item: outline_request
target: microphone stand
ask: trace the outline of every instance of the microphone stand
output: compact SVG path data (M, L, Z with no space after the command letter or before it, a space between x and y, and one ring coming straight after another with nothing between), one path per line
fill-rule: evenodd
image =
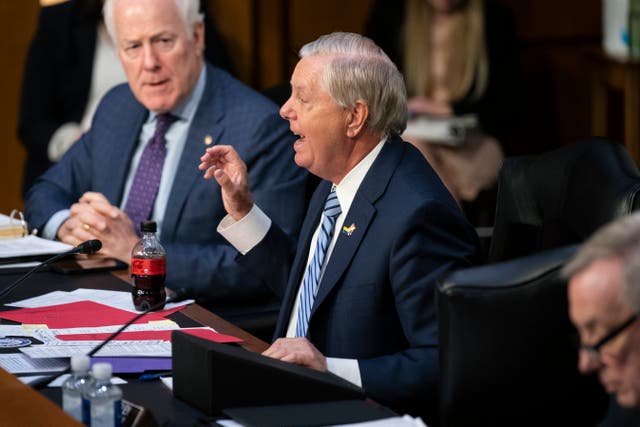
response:
M91 357L104 347L128 327L143 316L164 306L165 304L170 303L183 301L189 297L188 293L183 287L174 293L174 295L152 306L135 316L90 351L87 356ZM41 378L29 384L33 389L40 390L59 377L70 372L72 367L68 366L64 371L56 373L52 375Z

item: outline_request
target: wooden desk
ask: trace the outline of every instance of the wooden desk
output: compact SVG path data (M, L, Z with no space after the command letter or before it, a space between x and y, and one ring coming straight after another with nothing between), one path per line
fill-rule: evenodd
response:
M127 384L122 385L125 399L142 405L150 410L160 425L205 425L202 420L208 417L186 403L174 398L169 390L158 381L140 382L135 377ZM57 290L70 291L80 287L87 288L126 291L130 290L128 271L122 271L114 274L104 273L91 273L75 275L64 275L48 272L37 273L24 282L7 298L10 302ZM260 352L267 348L268 344L198 305L192 304L173 316L186 316L192 321L206 326L210 326L222 333L229 334L243 339L241 346L250 351ZM0 291L18 278L21 274L0 272ZM54 402L59 404L61 400L60 388L47 388L41 392ZM26 419L19 413L9 419L17 425L39 425L21 422ZM0 402L0 414L6 413L12 400L2 398ZM0 395L4 396L2 381L0 376ZM0 425L5 425L6 418L0 415ZM31 411L26 417L43 412ZM68 425L59 423L41 425ZM7 384L17 384L14 380ZM21 382L18 386L23 387Z
M83 425L72 418L68 415L58 406L53 403L41 394L24 384L14 376L0 368L0 395L2 398L0 405L0 423L3 425L11 425L11 422L20 421L13 425L36 426L60 426L79 427Z
M630 153L636 164L640 164L640 61L624 57L615 57L606 53L601 49L589 51L589 56L592 67L591 91L592 97L592 133L597 136L608 136L609 132L607 116L609 107L609 94L611 90L616 90L621 92L623 96L624 132L624 145Z

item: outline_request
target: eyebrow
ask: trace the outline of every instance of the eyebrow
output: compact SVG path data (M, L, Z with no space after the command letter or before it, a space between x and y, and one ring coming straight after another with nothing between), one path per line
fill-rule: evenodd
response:
M306 87L307 86L299 85L295 85L291 83L290 86L291 84L292 91L304 91Z
M176 38L178 33L168 30L163 30L153 34L149 36L139 37L134 37L124 36L120 39L126 43L136 42L140 42L147 39L152 41L161 38Z

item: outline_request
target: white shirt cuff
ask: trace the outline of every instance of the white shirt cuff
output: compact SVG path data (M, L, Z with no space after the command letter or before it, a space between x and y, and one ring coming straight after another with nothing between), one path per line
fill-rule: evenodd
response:
M82 133L82 129L80 125L74 122L70 122L62 125L54 132L48 145L48 151L47 153L50 161L55 162L59 161L60 159L73 144L78 140Z
M235 221L230 215L226 215L220 222L216 230L239 252L244 255L259 243L260 243L267 233L271 225L271 220L255 203L249 213L239 221Z
M59 228L70 216L70 210L67 209L56 212L47 222L42 232L42 236L47 239L52 240L57 240L57 232Z
M335 358L327 357L326 360L328 371L354 384L359 387L362 387L362 382L359 369L358 361L355 359Z

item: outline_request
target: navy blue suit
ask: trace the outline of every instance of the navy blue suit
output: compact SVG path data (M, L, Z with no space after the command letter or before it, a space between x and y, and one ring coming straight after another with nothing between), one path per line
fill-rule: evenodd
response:
M394 136L385 145L363 181L345 218L344 226L356 226L351 235L341 231L329 260L314 303L309 323L308 339L326 356L358 359L364 390L369 396L402 412L434 416L438 367L438 331L434 299L436 281L445 271L470 265L475 259L477 248L477 236L433 170L415 148ZM289 245L285 234L275 226L271 227L264 240L239 260L243 265L272 279L268 283L284 296L274 338L285 336L292 309L308 257L310 242L319 220L331 183L322 181L312 199L301 232L293 263L284 265Z
M219 185L213 180L205 180L198 166L206 147L203 142L209 134L215 143L232 145L249 167L250 181L255 199L289 235L297 236L304 211L306 172L297 167L293 160L293 138L286 121L279 117L277 106L223 71L208 65L205 88L191 125L170 193L161 230L161 241L167 252L167 285L172 288L185 287L196 291L200 302L211 308L225 307L235 303L243 305L262 301L274 296L272 291L259 280L234 262L235 250L216 232L216 226L226 213L221 198ZM148 116L148 110L136 99L126 83L111 90L103 99L96 113L90 130L66 154L61 160L38 179L26 197L26 213L30 226L41 229L55 212L69 208L86 191L101 192L114 206L120 206L126 179L142 126Z

